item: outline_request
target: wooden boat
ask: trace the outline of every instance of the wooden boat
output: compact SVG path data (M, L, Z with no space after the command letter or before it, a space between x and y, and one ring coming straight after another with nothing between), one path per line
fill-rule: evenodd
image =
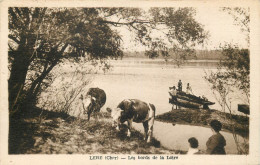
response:
M186 94L188 93L178 91L177 94L177 102L171 99L169 99L169 103L174 104L178 106L189 108L193 108L198 109L198 108L209 109L209 105L212 105L216 103L209 101L205 98L194 96L196 95Z
M250 112L249 105L245 104L238 104L238 111L243 112L241 113L248 114L249 116Z

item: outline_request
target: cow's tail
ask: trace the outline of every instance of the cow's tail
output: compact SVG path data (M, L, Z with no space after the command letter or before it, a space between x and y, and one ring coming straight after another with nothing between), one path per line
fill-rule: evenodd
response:
M149 103L149 104L151 108L154 112L154 118L155 116L156 109L155 106L153 104Z

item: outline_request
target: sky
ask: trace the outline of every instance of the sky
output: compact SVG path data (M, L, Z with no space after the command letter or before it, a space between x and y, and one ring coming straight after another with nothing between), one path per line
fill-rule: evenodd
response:
M204 29L208 31L209 32L209 36L207 42L204 46L198 46L195 48L200 49L214 49L219 48L220 44L224 44L225 42L229 43L238 44L238 46L245 48L247 47L246 37L244 33L242 33L239 26L235 25L234 26L234 21L233 17L226 12L222 11L217 7L209 7L205 8L201 7L199 8L195 8L197 9L197 13L195 17L195 19L203 25L204 25ZM135 51L141 50L139 51L146 49L138 43L134 43L131 36L127 31L123 30L121 32L123 38L124 44L124 49L127 50L137 50Z
M196 17L197 21L204 25L206 31L207 30L208 30L210 35L207 47L210 49L214 49L214 48L219 46L219 44L223 44L225 42L237 44L242 47L246 47L247 45L245 33L242 33L239 26L235 25L234 26L234 21L233 17L226 12L219 10L219 8L198 8L197 12L198 12Z

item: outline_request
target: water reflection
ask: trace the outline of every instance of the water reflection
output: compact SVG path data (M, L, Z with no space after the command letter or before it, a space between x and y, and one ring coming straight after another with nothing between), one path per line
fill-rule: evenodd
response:
M205 151L206 149L206 143L208 139L212 134L212 131L208 128L197 126L183 125L177 124L173 124L156 121L155 120L154 127L154 131L153 135L156 139L160 141L162 146L163 146L170 149L181 150L187 151L189 147L188 139L191 137L194 137L198 139L199 143L199 149ZM225 149L227 154L237 154L237 151L235 142L232 134L230 133L221 131L220 133L225 137L227 145L226 145ZM143 133L143 128L142 124L139 124L135 123L133 124L134 128ZM242 141L242 137L239 136L239 141Z
M106 107L115 107L124 99L134 98L155 104L156 110L156 115L167 112L171 110L171 106L168 102L169 94L168 95L169 86L176 85L179 80L182 80L183 84L190 83L194 94L198 96L205 95L210 101L217 102L209 108L220 110L221 108L217 101L208 84L203 78L206 74L204 72L206 68L210 71L215 71L216 67L217 61L191 61L184 67L178 68L175 66L164 61L147 59L122 59L124 60L113 61L110 63L114 66L111 71L105 74L97 74L91 86L100 88L105 90L107 95L107 101L103 109ZM196 137L199 142L199 149L206 150L206 142L212 134L211 130L208 128L193 126L176 124L176 125L169 124L156 121L154 127L154 135L161 143L164 146L171 149L188 150L189 145L187 140L191 137ZM221 133L225 138L227 142L226 151L229 154L236 154L237 152L235 143L232 134L224 132ZM239 114L237 111L237 104L241 102L241 93L235 91L232 97L232 109L235 113ZM134 124L135 128L143 133L143 128L142 124Z
M105 106L114 107L120 102L124 99L134 98L152 103L156 106L157 112L156 110L157 115L161 113L167 112L171 110L171 106L168 102L169 94L168 95L169 86L177 85L177 82L181 79L186 89L186 83L190 83L194 94L198 96L204 95L211 101L216 103L209 108L220 110L221 106L217 102L217 101L208 84L203 77L205 76L205 67L195 67L179 68L175 68L171 65L145 64L139 64L133 65L129 64L124 60L120 61L120 63L124 63L122 67L115 64L112 70L105 74L97 74L93 82L90 86L94 87L98 87L105 90L107 95L107 101ZM234 110L234 113L240 114L237 110L237 104L240 103L240 104L245 102L241 102L243 95L238 91L229 97L233 98L232 99L232 110ZM207 71L215 71L217 68L210 68L212 69L207 69Z

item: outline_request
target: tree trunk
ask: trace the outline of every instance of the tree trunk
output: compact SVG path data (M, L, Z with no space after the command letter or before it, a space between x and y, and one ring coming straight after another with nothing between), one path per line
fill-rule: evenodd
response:
M56 53L56 57L57 57L54 61L53 60L48 68L48 61L44 67L44 70L39 77L35 80L33 82L30 88L27 93L25 100L25 104L29 107L32 105L36 105L35 104L37 100L37 96L41 90L41 85L43 81L46 77L57 64L60 59L61 58L63 53L68 45L69 44L65 44L62 48L60 52ZM53 54L56 52L54 51L50 53ZM53 48L56 50L57 50L57 47Z
M28 69L30 63L25 53L22 53L25 51L17 51L12 64L11 68L10 77L8 81L9 99L9 110L10 112L14 112L17 111L20 105L21 101L21 97L23 94L23 90L27 73Z
M28 104L30 106L35 104L37 99L38 98L36 98L39 93L41 88L41 84L46 77L57 63L57 61L54 61L50 67L45 69L37 79L35 80L34 81L31 86L26 96L25 103L26 104Z

